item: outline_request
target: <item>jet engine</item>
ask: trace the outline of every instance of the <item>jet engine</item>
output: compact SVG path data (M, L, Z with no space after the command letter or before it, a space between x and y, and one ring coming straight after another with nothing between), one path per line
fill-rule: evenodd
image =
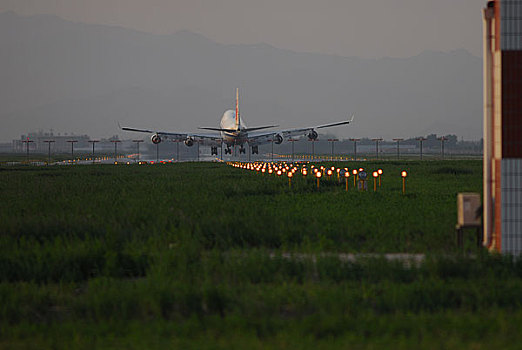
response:
M162 141L160 136L157 134L155 134L151 136L151 142L154 144L158 144Z
M276 134L274 137L274 143L279 145L280 144L283 142L283 136L279 134Z
M186 146L190 147L193 146L194 142L194 139L193 138L189 136L184 142Z
M307 135L309 139L313 141L317 139L318 135L318 133L314 130L313 130Z

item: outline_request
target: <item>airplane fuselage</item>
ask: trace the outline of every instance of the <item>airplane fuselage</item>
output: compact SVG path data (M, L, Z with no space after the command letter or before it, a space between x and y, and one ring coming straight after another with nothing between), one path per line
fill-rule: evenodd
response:
M236 120L235 110L227 110L223 115L220 122L220 128L225 129L233 129L238 130L233 132L223 131L222 130L221 135L224 141L228 146L235 145L241 145L245 143L248 138L248 134L246 130L246 125L243 119L239 116L241 122L237 123Z

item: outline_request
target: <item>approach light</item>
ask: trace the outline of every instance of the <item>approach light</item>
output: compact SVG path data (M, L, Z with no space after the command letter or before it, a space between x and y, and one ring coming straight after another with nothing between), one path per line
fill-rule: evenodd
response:
M350 172L349 171L345 171L344 173L345 181L345 188L347 192L348 190L348 179L350 175Z
M282 171L280 170L278 170L277 173L278 176L281 176L282 175Z
M402 189L403 194L405 194L405 184L407 175L408 175L406 171L402 171L401 173L402 181L403 186Z
M383 170L382 169L378 169L378 171L377 169L378 175L382 175L383 174Z

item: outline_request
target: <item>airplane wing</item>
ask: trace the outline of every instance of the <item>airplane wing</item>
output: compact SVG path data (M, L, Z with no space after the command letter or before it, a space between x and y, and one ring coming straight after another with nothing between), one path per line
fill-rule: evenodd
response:
M155 134L159 136L163 139L169 139L175 141L181 141L187 138L189 134L187 133L177 133L161 131L156 130L142 129L135 128L123 127L120 126L120 129L126 131L138 132L142 133Z
M121 130L128 131L145 133L157 135L163 140L180 141L184 141L189 138L191 138L203 145L215 145L221 143L222 137L218 134L209 134L193 133L181 132L181 133L162 131L154 130L123 127L119 126Z
M255 133L249 134L248 141L250 144L255 145L271 142L272 139L280 136L284 139L294 136L304 136L310 133L315 131L315 129L319 129L338 126L345 125L351 123L354 119L354 113L349 120L312 127L293 129L274 131L266 133Z

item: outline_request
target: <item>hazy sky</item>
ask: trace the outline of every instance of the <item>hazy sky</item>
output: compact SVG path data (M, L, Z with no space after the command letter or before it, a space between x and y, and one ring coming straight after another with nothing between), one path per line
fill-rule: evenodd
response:
M348 56L371 57L408 57L426 50L446 51L459 48L467 49L475 55L481 56L481 9L487 1L475 0L363 0L359 1L341 0L0 0L0 12L12 10L20 14L54 14L66 19L82 22L115 25L153 33L170 34L182 30L191 30L221 43L234 44L246 43L251 44L263 42L274 46L298 51L330 53Z

